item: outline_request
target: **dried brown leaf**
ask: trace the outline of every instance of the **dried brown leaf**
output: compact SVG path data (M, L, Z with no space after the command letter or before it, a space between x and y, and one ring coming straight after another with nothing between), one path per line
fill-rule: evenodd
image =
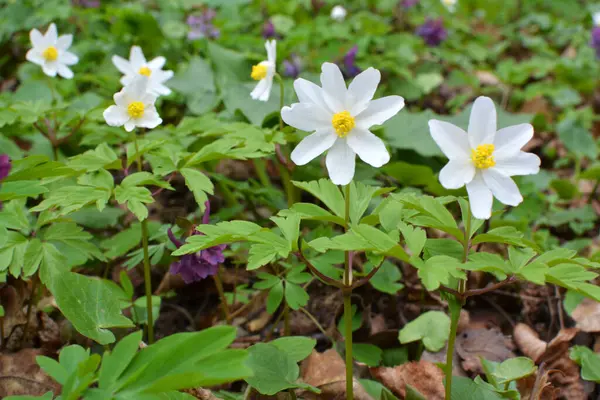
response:
M434 364L423 360L419 361L406 363L392 368L388 367L383 367L371 368L372 375L395 394L403 400L406 395L406 384L410 385L422 394L429 400L444 400L443 371Z
M575 309L572 313L572 317L577 323L576 327L584 332L600 332L600 302L587 298L585 298Z
M457 336L456 343L456 351L463 360L462 365L465 370L479 373L483 372L481 365L480 356L490 361L501 362L516 355L512 352L514 345L511 339L507 337L497 328L479 328L477 329L470 329L466 330Z
M21 395L40 396L49 391L53 391L55 394L60 392L60 386L39 367L36 361L36 357L44 354L41 350L35 349L25 349L16 353L10 354L0 354L0 398L13 395Z

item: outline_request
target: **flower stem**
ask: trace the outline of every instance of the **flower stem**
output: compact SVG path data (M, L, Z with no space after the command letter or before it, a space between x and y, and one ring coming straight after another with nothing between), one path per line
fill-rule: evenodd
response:
M213 277L221 302L223 311L225 315L226 320L228 324L231 324L231 315L229 311L229 307L228 304L223 287L222 282L219 276L218 271Z
M285 303L284 310L284 336L290 336L291 334L290 317L289 306Z
M295 188L291 181L290 171L288 169L288 165L282 162L279 157L276 157L279 163L279 169L283 185L285 189L288 203L288 207L290 207L294 204L295 200ZM285 90L284 83L282 77L278 74L276 74L275 77L279 84L280 88L279 128L282 132L284 128L284 122L281 114L281 110L284 106L284 99ZM275 146L279 146L277 143Z
M144 275L147 316L148 338L148 343L150 344L154 343L154 325L152 306L152 291L150 261L148 247L148 231L147 218L141 221L142 244L143 250ZM140 154L139 149L136 132L132 131L136 155L136 159L138 170L138 172L142 172L142 158Z
M454 296L454 298L448 300L449 309L451 316L451 320L450 333L447 348L445 374L445 400L451 400L452 386L453 357L458 324L462 307L466 298ZM466 211L466 220L463 245L464 249L463 258L463 263L467 263L471 240L471 222L472 216L469 204ZM461 295L465 293L467 288L467 279L458 281L458 291Z
M352 273L351 256L348 250L345 255L344 284L343 294L344 304L345 330L345 335L346 379L346 399L353 400L353 366L352 343L352 306L351 302L352 290ZM345 188L345 230L349 230L350 208L350 183Z

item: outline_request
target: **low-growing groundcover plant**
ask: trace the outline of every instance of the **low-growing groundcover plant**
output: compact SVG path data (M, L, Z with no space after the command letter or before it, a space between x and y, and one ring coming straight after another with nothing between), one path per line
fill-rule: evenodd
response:
M0 398L88 399L301 398L486 400L490 399L589 398L598 389L583 381L600 383L600 358L593 345L600 330L598 231L600 166L598 160L596 8L566 2L426 1L335 2L325 1L106 1L32 0L8 3L0 11L0 40L7 52L0 66L0 277Z

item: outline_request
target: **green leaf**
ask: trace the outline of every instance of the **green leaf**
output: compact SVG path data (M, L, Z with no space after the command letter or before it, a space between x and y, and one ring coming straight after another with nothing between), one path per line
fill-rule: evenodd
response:
M368 379L359 379L360 384L364 387L365 391L375 400L398 400L384 385L377 381ZM407 386L407 394L408 392L408 384ZM411 400L417 400L416 398Z
M187 238L186 243L179 249L171 254L177 256L186 254L195 253L201 250L221 244L229 243L248 240L254 234L262 230L259 225L245 221L230 221L218 223L217 225L199 225L196 229L205 235L194 235Z
M307 337L299 336L290 336L286 337L281 337L268 343L275 346L280 350L284 352L296 362L299 362L310 355L316 344L316 340Z
M452 376L452 387L451 400L503 400L502 396L491 390L487 387L479 384L466 377Z
M201 386L212 386L234 381L248 376L252 373L246 365L247 352L242 350L229 350L225 349L234 341L236 334L236 328L228 326L216 326L199 332L181 333L171 335L138 352L125 370L112 387L119 388L120 393L138 396L143 393L159 393L171 390L176 390Z
M397 200L404 204L405 208L412 209L417 211L421 214L409 218L409 222L415 225L424 226L438 229L448 233L456 238L460 241L463 241L463 232L459 229L453 216L446 208L439 198L435 198L430 196L416 196L413 194L404 194L400 195L391 195Z
M292 215L286 218L276 217L269 218L279 227L285 238L288 241L290 250L297 250L297 244L299 235L300 225L300 217L297 215Z
M184 178L187 186L194 195L194 197L201 211L204 211L205 203L208 199L207 194L214 194L214 186L207 176L198 170L189 168L184 168L180 170L180 172Z
M471 244L474 245L481 243L502 243L512 245L521 246L525 246L522 239L523 238L523 234L513 227L506 226L492 229L486 233L480 234L476 236L472 239Z
M581 366L581 375L582 379L599 383L600 381L600 356L587 347L583 346L573 346L570 351L570 358Z
M120 185L115 188L115 198L119 204L127 203L128 209L141 221L145 220L148 216L148 210L144 204L149 204L154 202L151 192L146 187L128 186L124 186Z
M577 154L586 156L592 160L596 159L598 153L595 141L592 135L577 119L568 117L557 124L556 129L559 137L569 151L571 151Z
M278 248L274 246L266 244L253 244L250 248L248 259L248 263L246 269L250 271L255 270L263 266L272 262L277 256L279 252Z
M300 286L296 284L290 282L286 282L285 287L285 296L286 302L292 310L297 310L301 307L308 305L309 296L307 292Z
M381 362L382 358L382 350L378 347L371 344L353 343L352 347L353 357L357 361L365 364L370 367L374 367L378 366Z
M297 382L299 375L299 370L296 360L273 344L258 343L249 348L248 366L252 369L254 376L246 378L246 382L263 395L274 395L279 392L292 388L303 388L319 392L317 389L305 384Z
M139 325L143 325L147 324L148 320L147 307L146 300L146 296L141 296L133 302L132 320L135 324ZM152 312L154 316L158 316L160 313L161 297L157 296L151 296Z
M273 314L277 309L281 303L283 299L284 293L283 283L281 280L271 288L268 295L266 304L268 313Z
M93 150L89 150L76 156L70 158L67 165L74 170L90 172L97 171L101 169L122 169L121 161L113 150L106 143L102 143Z
M504 361L497 366L493 374L497 379L499 384L503 384L523 378L534 373L537 368L532 360L526 357L515 357Z
M438 289L441 284L449 285L451 277L465 279L466 275L461 270L464 265L455 258L443 255L434 256L423 262L423 261L415 257L411 257L411 263L417 268L419 276L424 286L430 291Z
M349 203L350 207L349 211L350 215L350 221L355 224L358 224L369 205L373 196L377 193L379 188L368 186L360 182L356 182L352 181L350 184L350 194Z
M282 280L278 277L264 272L258 272L256 275L261 281L254 283L253 287L257 289L263 290L268 289L272 287L281 281Z
M400 230L405 240L407 245L411 252L413 256L419 256L425 245L427 239L426 232L419 228L412 227L402 222L397 225Z
M448 338L450 331L450 319L445 313L438 311L430 311L421 315L414 320L406 324L399 332L399 339L402 344L413 342L421 339L426 349L433 352L437 352L443 348Z
M138 350L142 339L143 331L138 331L130 334L118 342L112 351L108 351L104 353L101 367L99 373L99 389L108 389L116 382L119 377L125 370L134 357Z
M328 211L314 204L308 203L294 203L290 209L281 210L278 215L285 217L295 214L298 215L301 219L306 220L325 221L335 223L339 225L344 226L345 222L343 218L335 216Z
M329 180L325 179L321 179L318 181L305 182L291 181L294 185L310 193L325 204L335 215L343 219L345 215L345 205L344 198L338 187Z
M396 295L404 286L400 281L402 277L400 270L396 265L388 261L384 261L379 268L379 271L375 273L369 282L375 289L381 292ZM365 273L370 273L374 267L370 262L365 265Z
M53 274L52 279L48 284L54 296L59 309L80 333L96 341L100 344L106 344L114 342L115 338L109 328L120 327L129 327L133 326L130 320L122 315L120 304L122 299L115 296L115 291L109 286L114 284L108 281L89 277L71 272L64 272L59 274Z

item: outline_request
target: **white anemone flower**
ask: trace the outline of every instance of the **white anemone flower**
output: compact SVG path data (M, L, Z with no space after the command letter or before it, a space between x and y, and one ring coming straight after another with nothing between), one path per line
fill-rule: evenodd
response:
M126 131L130 132L137 127L152 129L162 123L162 119L159 116L155 107L155 103L157 96L148 91L148 78L144 77L139 77L130 84L126 86L119 92L113 96L116 105L109 106L104 112L103 115L108 125L113 126L124 126Z
M276 43L275 39L270 41L266 41L265 46L267 53L267 59L252 67L251 78L259 82L251 93L252 99L267 102L269 99L273 84L273 80L276 73Z
M112 61L116 68L125 75L119 80L124 87L133 82L137 77L144 76L148 78L148 91L158 96L163 95L169 95L171 91L164 83L173 77L174 73L170 70L161 70L166 62L165 57L159 56L147 62L142 50L139 46L132 46L130 52L129 61L119 56L115 55L112 57Z
M600 11L597 11L592 14L592 18L595 26L600 26Z
M347 10L342 6L341 5L337 5L333 7L333 8L330 15L331 18L336 21L342 21L346 18L347 14Z
M283 120L288 124L300 130L314 133L304 138L291 153L291 159L298 165L305 165L327 150L326 165L331 181L338 185L346 185L353 179L355 168L355 156L374 167L380 167L390 161L390 156L382 140L368 130L373 126L382 124L404 108L404 99L399 96L390 96L372 100L381 77L380 72L373 68L369 68L355 77L351 84L347 88L341 72L337 65L325 62L322 66L321 87L300 77L294 83L295 90L300 102L284 107L281 112Z
M523 198L516 184L510 177L515 176L538 174L541 160L537 155L520 150L534 135L533 127L529 124L516 125L497 130L497 119L495 105L489 97L477 97L472 108L468 129L468 133L456 126L447 122L436 120L429 121L431 135L449 161L439 174L440 183L447 189L457 189L466 185L471 209L474 216L479 219L488 219L491 215L493 196L503 204L516 206L522 202Z
M449 10L447 11L453 12L455 11L457 2L459 0L441 0L442 4Z
M73 35L70 34L58 36L56 26L53 22L48 28L45 34L43 34L35 28L30 31L30 39L33 47L27 52L26 57L27 60L42 67L43 72L50 77L55 77L57 74L64 78L69 79L73 78L74 74L68 66L77 64L79 58L74 54L66 50L72 45Z

